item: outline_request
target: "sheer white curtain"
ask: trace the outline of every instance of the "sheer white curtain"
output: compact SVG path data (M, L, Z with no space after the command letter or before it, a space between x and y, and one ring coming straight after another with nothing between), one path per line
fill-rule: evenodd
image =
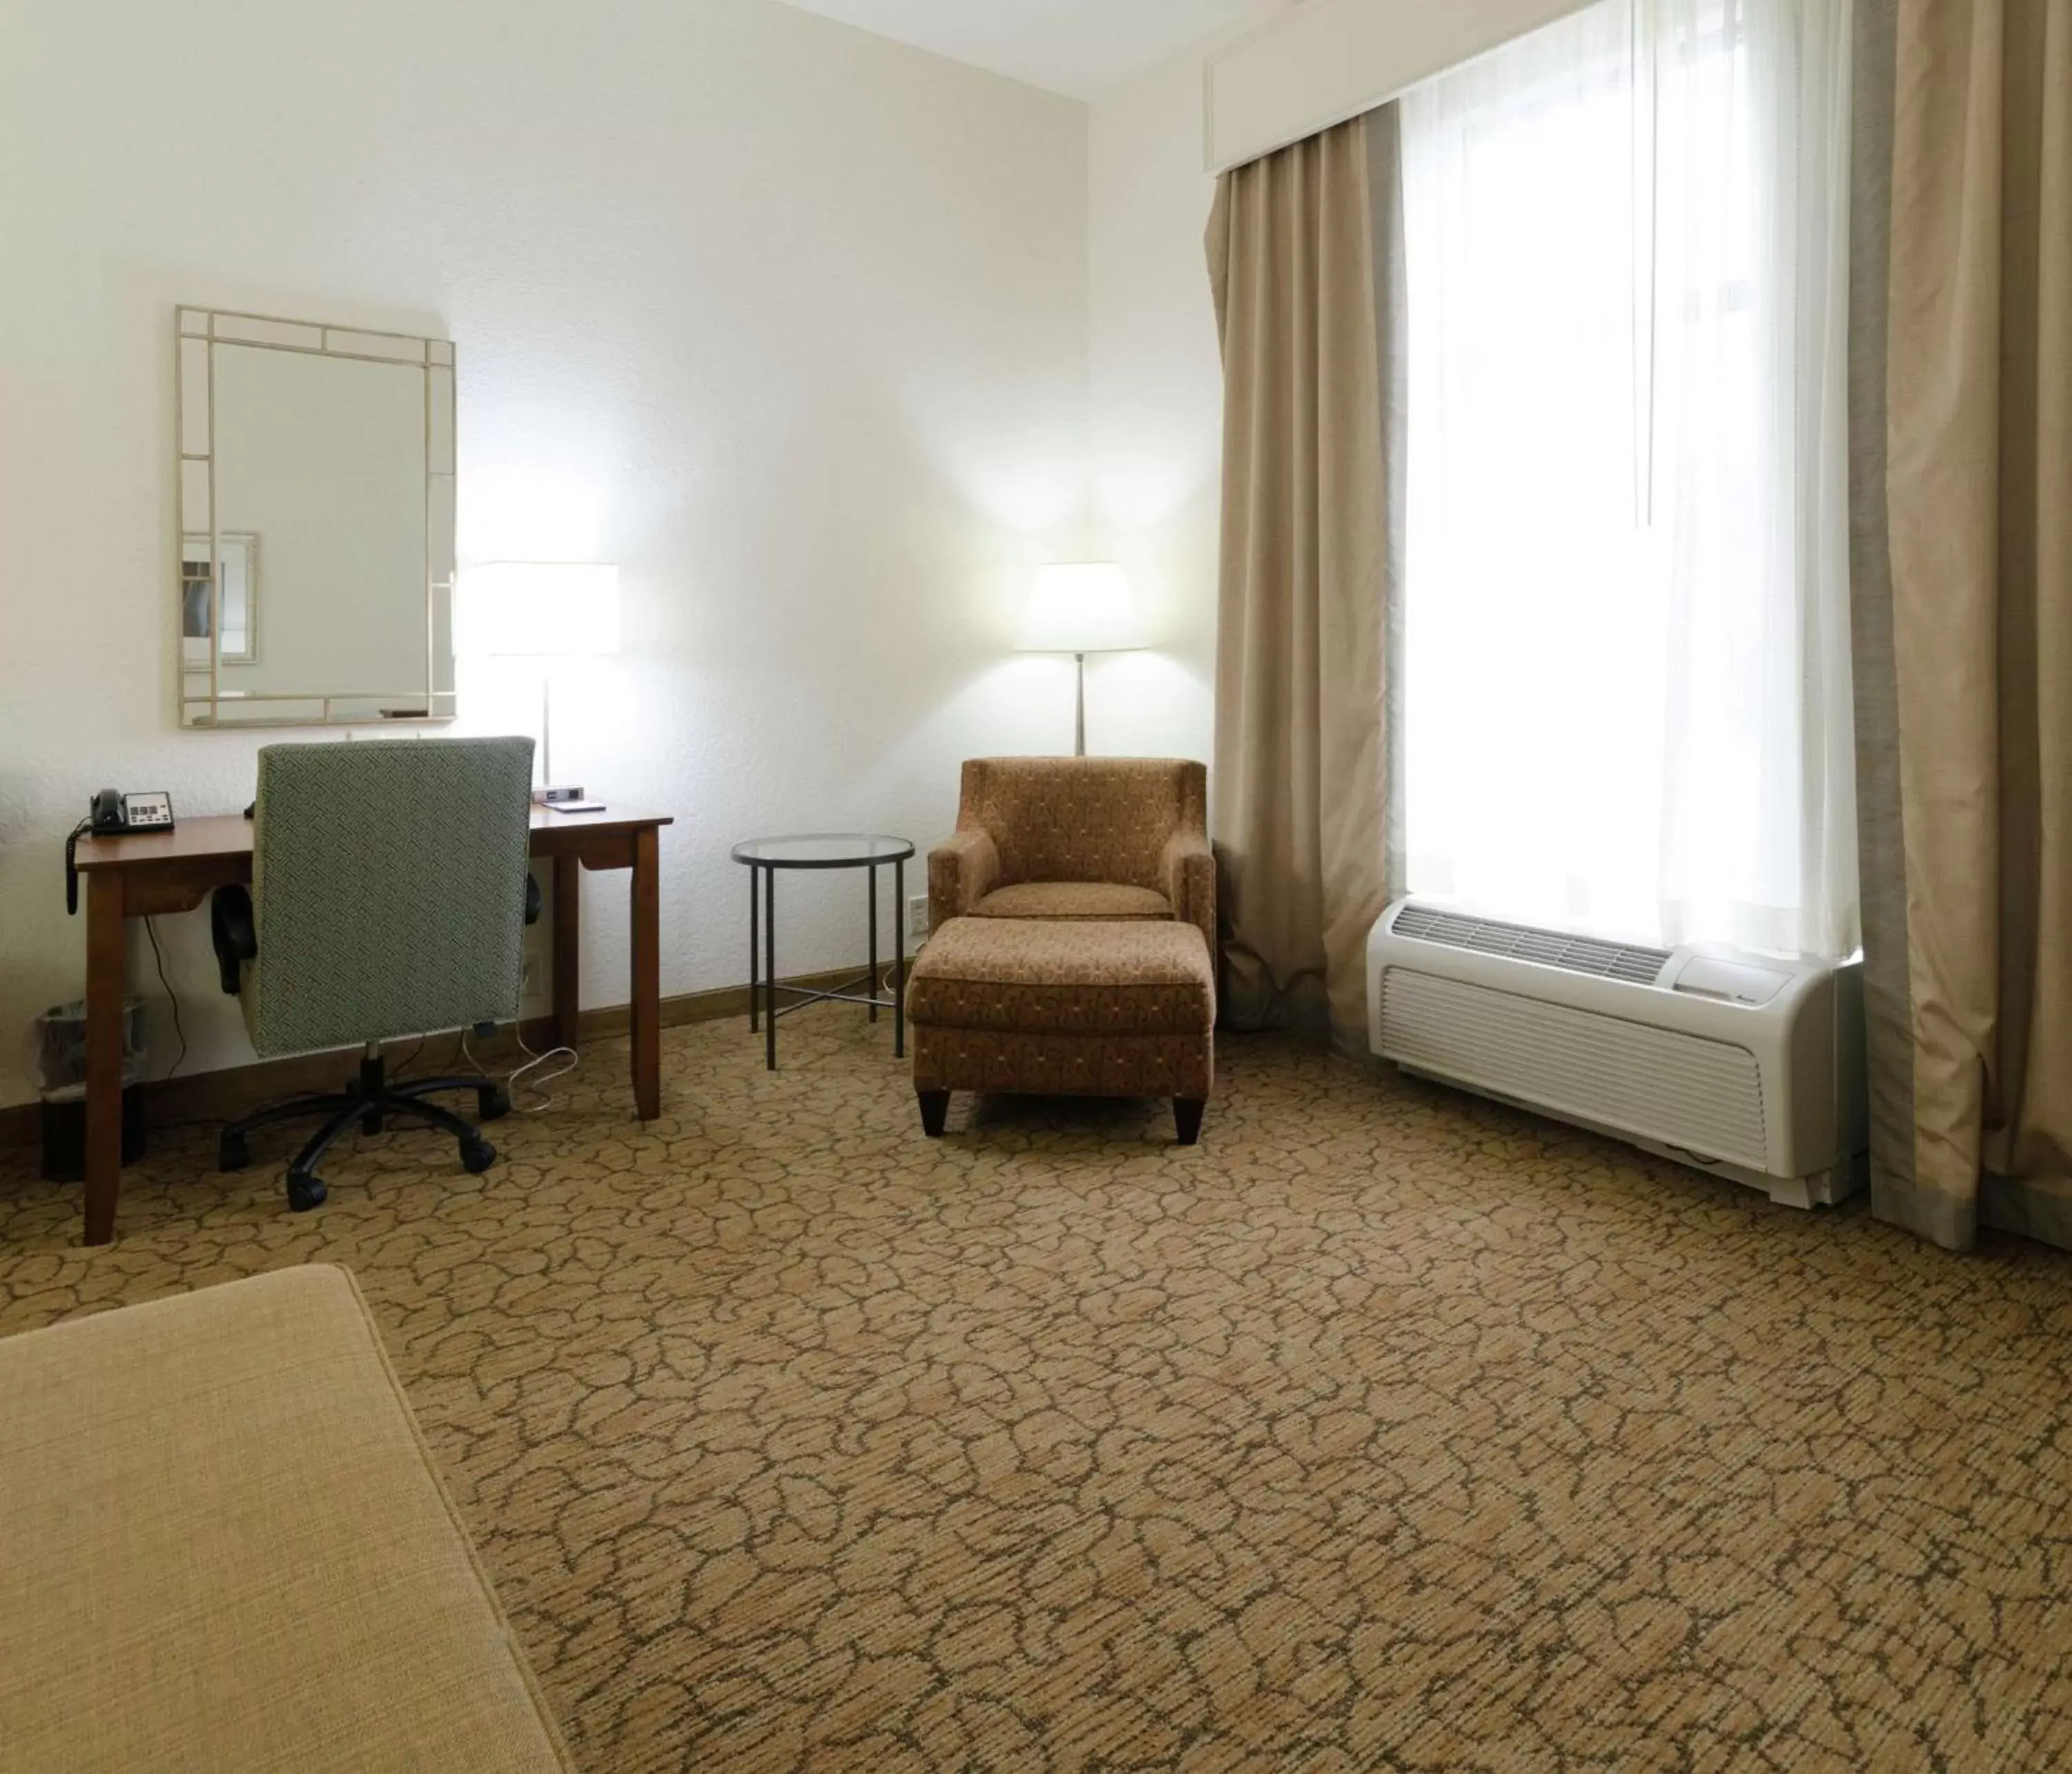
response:
M1403 101L1410 356L1404 760L1409 887L1495 915L1672 943L1698 939L1840 956L1857 944L1848 590L1846 372L1848 0L1608 0L1408 95Z

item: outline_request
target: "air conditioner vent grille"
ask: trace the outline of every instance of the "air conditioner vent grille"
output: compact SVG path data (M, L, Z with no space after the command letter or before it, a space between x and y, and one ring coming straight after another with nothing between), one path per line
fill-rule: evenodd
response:
M1757 1170L1768 1169L1768 1138L1760 1067L1751 1052L1737 1045L1390 965L1382 973L1379 1053L1412 1068L1601 1126Z
M1671 951L1610 941L1446 912L1410 902L1400 908L1391 928L1392 934L1448 947L1516 959L1572 972L1641 985L1654 985L1671 957Z

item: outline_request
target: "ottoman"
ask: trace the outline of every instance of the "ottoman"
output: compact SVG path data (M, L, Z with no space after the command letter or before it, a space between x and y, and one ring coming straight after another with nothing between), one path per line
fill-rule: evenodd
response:
M276 1271L0 1339L0 1765L22 1774L187 1769L225 1774L561 1774L573 1767L508 1620L438 1475L357 1286L343 1270L315 1265Z
M914 963L906 998L914 1050L914 1081L926 1134L940 1135L952 1090L1083 1096L1170 1096L1182 1145L1195 1142L1213 1075L1214 972L1207 941L1194 924L1174 921L1042 921L961 916L939 928Z

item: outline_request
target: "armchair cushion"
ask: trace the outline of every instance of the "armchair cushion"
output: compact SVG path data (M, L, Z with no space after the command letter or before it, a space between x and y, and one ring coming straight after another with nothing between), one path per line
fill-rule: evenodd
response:
M1166 895L1147 888L1116 883L1071 882L1030 882L1002 887L985 895L971 910L971 915L985 918L1050 920L1169 920L1174 916L1173 905Z

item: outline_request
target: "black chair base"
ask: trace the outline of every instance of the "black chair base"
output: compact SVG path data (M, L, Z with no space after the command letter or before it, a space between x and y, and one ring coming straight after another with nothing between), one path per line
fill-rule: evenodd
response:
M496 1156L494 1146L463 1117L426 1098L436 1093L474 1091L480 1121L495 1121L510 1112L510 1098L502 1085L480 1076L436 1077L391 1085L386 1080L384 1063L377 1052L362 1059L359 1079L343 1091L304 1096L274 1104L223 1127L219 1142L219 1168L228 1172L241 1170L251 1163L249 1135L258 1127L319 1116L323 1122L287 1168L286 1183L290 1205L300 1212L322 1204L328 1191L315 1167L334 1142L354 1126L368 1134L380 1133L388 1116L425 1122L455 1136L462 1166L471 1175L488 1170Z

